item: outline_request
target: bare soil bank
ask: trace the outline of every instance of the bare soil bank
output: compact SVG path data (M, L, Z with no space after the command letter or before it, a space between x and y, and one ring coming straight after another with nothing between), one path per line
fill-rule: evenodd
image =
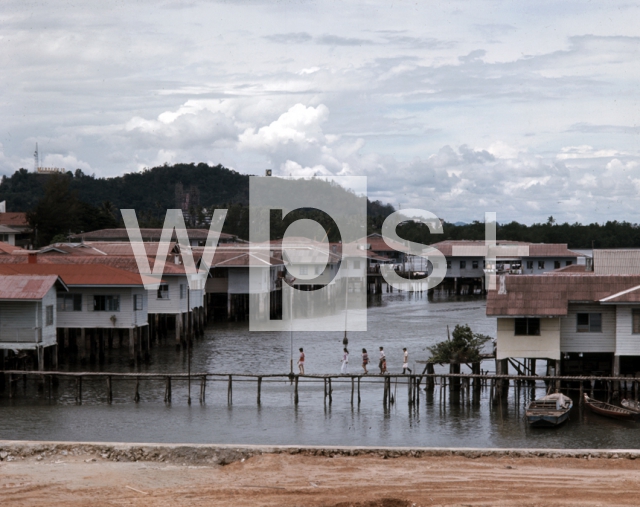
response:
M0 496L3 506L113 506L324 506L339 507L474 506L640 506L640 460L623 458L624 453L602 453L600 458L585 452L566 457L560 451L541 457L533 453L519 456L504 452L471 455L422 452L418 458L408 453L354 451L329 453L297 452L291 449L262 453L255 448L251 455L232 460L227 465L182 463L170 454L151 461L120 461L119 454L88 446L93 452L77 451L78 447L41 447L39 452L19 452L20 446L0 444ZM30 444L26 449L34 450L37 444Z

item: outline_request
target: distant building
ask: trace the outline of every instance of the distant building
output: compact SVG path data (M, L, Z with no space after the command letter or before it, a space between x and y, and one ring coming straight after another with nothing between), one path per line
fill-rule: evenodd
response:
M31 230L26 217L26 213L20 212L3 212L4 206L0 206L0 241L16 246L27 249L31 247Z
M129 242L129 236L126 228L116 228L112 229L105 229L72 235L70 237L70 242ZM204 246L209 233L209 229L187 229L189 239L191 246ZM161 238L163 229L159 228L141 228L140 233L144 242L159 242ZM232 234L220 233L219 244L240 242L245 244L245 241ZM172 236L172 241L177 241L175 230Z

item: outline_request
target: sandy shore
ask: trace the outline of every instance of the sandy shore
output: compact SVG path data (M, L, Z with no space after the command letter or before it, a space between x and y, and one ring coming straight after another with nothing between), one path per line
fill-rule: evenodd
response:
M59 452L53 453L42 452L27 456L4 456L0 464L0 496L3 506L107 506L118 505L141 506L357 506L362 507L447 506L640 506L640 459L621 458L612 453L607 458L575 457L520 457L494 455L472 458L461 456L403 456L392 458L375 454L321 456L304 454L272 453L257 454L226 464L191 464L172 461L113 461L110 454Z

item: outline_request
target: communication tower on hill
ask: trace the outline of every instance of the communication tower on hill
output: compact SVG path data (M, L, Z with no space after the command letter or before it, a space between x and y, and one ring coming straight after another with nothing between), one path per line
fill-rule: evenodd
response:
M34 154L34 172L41 174L46 174L63 173L65 172L64 168L50 167L41 167L40 164L39 152L38 147L38 143L36 143L36 148Z

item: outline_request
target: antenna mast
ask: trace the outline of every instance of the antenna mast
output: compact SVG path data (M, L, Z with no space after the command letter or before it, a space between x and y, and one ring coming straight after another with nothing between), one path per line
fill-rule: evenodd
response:
M38 144L36 141L36 148L34 154L34 163L35 167L34 168L34 172L38 172L39 162L39 155L38 148Z

